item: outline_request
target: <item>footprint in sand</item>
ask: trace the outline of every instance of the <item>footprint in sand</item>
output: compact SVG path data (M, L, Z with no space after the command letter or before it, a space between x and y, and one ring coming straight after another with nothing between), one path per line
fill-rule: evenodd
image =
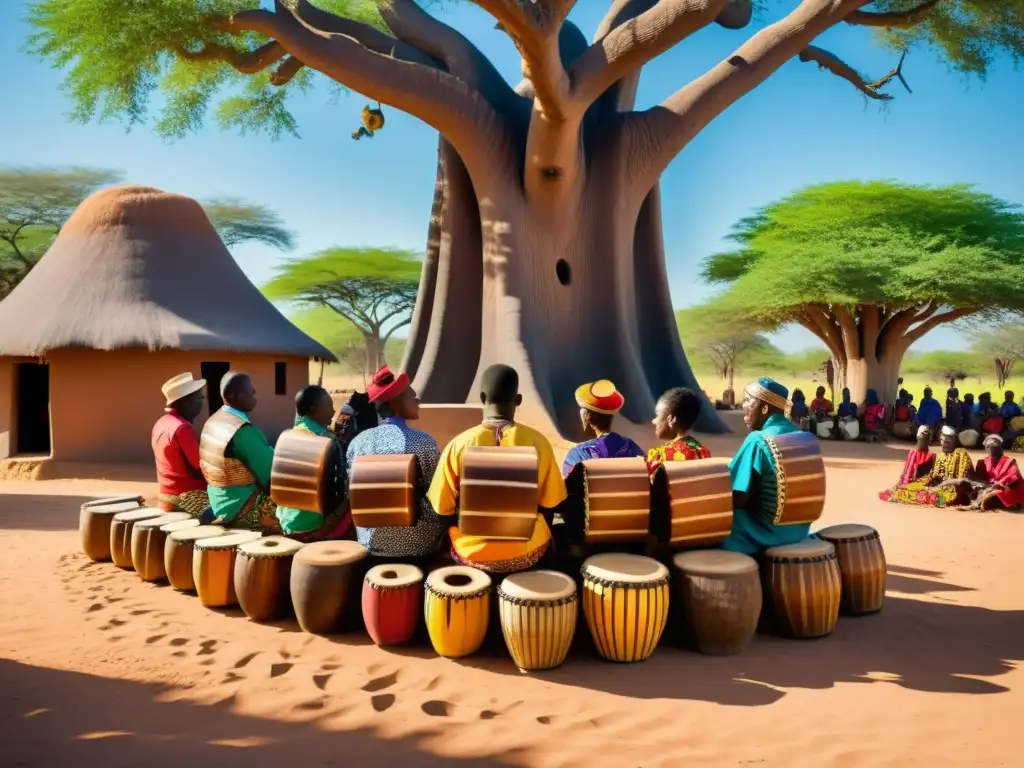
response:
M370 680L369 682L362 687L363 691L374 693L388 688L394 685L398 679L398 672L396 672Z
M314 675L312 679L315 685L323 692L326 688L326 687L332 676L333 675L327 674L325 675Z
M336 671L342 667L338 664L323 664L321 669L326 672L331 672Z
M100 631L105 631L116 628L122 626L127 623L125 621L112 618L108 620L108 624L100 627Z
M273 678L279 677L285 674L292 669L294 665L290 663L278 663L271 665L270 671L270 677Z
M544 725L549 725L553 723L556 718L552 716L540 716L536 718L537 722Z
M149 644L157 643L158 642L166 637L166 634L157 634L159 635L154 635L146 639L146 643Z
M423 712L430 716L439 717L450 717L453 706L451 703L440 700L432 700L424 703L420 706Z
M148 609L138 609L131 611L131 616L140 616L152 613L152 610Z
M170 641L170 645L174 647L181 647L187 644L190 641L186 638L175 638Z
M177 651L172 653L172 656L180 658L183 658L187 656L187 653L183 651Z
M436 676L425 686L424 690L428 692L435 690L442 680L442 676Z
M297 705L295 708L301 711L318 711L324 709L327 703L322 699L316 699Z
M371 698L371 703L374 709L378 712L383 712L393 706L396 700L396 696L393 694L387 693L389 694L379 694Z
M216 646L219 642L216 640L205 640L200 643L201 650L197 652L196 656L213 655L216 651Z
M100 603L94 603L87 608L87 613L92 613L103 609L105 606Z
M493 710L484 710L479 713L479 718L483 720L490 720L498 717L501 713L497 712Z
M222 684L231 684L237 682L243 681L245 678L233 672L228 672L223 680L222 679Z
M257 653L252 653L244 656L235 663L233 669L240 669L245 667L255 659L259 654Z

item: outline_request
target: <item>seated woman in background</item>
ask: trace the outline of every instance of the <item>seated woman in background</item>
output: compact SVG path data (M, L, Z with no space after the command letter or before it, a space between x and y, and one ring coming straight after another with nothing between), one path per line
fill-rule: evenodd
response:
M929 427L933 432L939 428L943 419L943 409L939 402L933 398L933 390L929 387L924 389L922 399L916 415L916 420L919 425Z
M868 389L866 395L866 399L864 407L864 418L865 432L869 435L873 435L883 428L885 423L886 407L881 401L877 393L874 389Z
M860 435L859 424L857 421L858 410L856 405L851 400L851 395L848 388L842 389L842 402L838 405L836 423L837 421L838 430L836 437L849 440L856 440Z
M1015 460L1005 455L1003 448L1005 444L999 435L990 435L983 440L988 455L976 464L974 480L984 486L978 493L974 506L983 510L993 510L997 509L1016 510L1024 503L1024 481Z
M1015 401L1015 393L1012 391L1006 391L1004 394L1004 401L999 410L1000 414L1004 420L1008 422L1023 415L1020 407Z
M963 428L964 414L963 404L959 398L959 392L956 387L952 387L947 390L947 396L945 406L945 424L959 431Z
M983 392L978 398L977 414L980 427L980 431L983 435L988 434L1001 434L1003 430L1004 422L1000 414L999 410L992 401L990 392Z
M966 393L963 398L962 405L963 422L961 426L965 429L978 429L979 425L977 418L977 407L973 393Z
M918 479L903 482L895 487L879 494L880 500L902 504L939 507L962 506L967 501L970 476L973 470L971 459L966 450L958 446L956 431L949 427L943 427L941 431L941 451L935 458L930 469ZM926 434L922 429L918 430L918 451L922 450L921 446Z
M812 402L810 408L812 415L820 419L831 415L833 408L831 401L825 397L826 390L824 386L819 386L816 390L815 398Z
M806 426L805 421L809 414L809 409L807 405L804 393L797 387L792 394L790 412L790 420L804 431L809 431L809 426Z
M692 390L685 388L674 388L665 392L658 401L653 424L657 438L668 442L647 452L647 462L649 473L653 476L658 467L665 462L711 458L709 450L697 440L688 434L699 416L701 408L700 400Z
M837 412L838 419L853 419L857 418L857 406L851 400L851 394L849 388L843 388L842 393L842 402L838 405Z
M917 480L929 473L935 461L935 456L930 450L930 433L927 427L922 426L917 429L917 446L908 453L898 484L893 488L880 492L879 497L884 501L889 501L894 490Z

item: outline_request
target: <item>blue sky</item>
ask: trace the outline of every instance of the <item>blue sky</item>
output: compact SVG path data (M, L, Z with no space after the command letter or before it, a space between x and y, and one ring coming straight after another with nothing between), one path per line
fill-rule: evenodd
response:
M716 120L675 160L663 178L665 241L674 302L679 307L700 302L710 289L695 282L701 259L721 248L731 223L754 208L806 184L838 179L895 178L914 183L972 182L991 194L1024 203L1024 158L1018 138L1024 121L1021 75L1005 60L982 82L952 72L929 51L913 51L903 68L914 94L895 89L896 99L884 110L866 101L848 84L807 64L792 62ZM354 93L333 101L326 87L310 93L293 103L302 138L238 137L212 125L181 141L166 143L142 125L127 133L120 123L80 125L66 120L72 106L60 89L61 73L21 51L26 33L23 2L0 1L0 72L4 72L4 113L0 123L0 165L82 165L122 169L125 179L197 197L236 196L274 207L299 234L299 255L334 245L380 245L423 250L435 172L436 132L414 118L386 108L387 126L374 140L351 141L365 98ZM643 108L659 101L730 53L747 35L714 27L704 30L645 68L637 104ZM493 20L469 4L460 4L441 14L487 52L508 80L519 82L519 60L506 35L493 29ZM867 30L840 26L818 41L873 78L889 70L897 57L875 45ZM265 282L284 255L261 246L238 248L235 255L254 283ZM580 0L572 18L590 38L607 4L606 0ZM916 349L947 348L963 344L963 338L949 329L931 333ZM778 334L779 345L797 350L815 343L811 335L799 329Z

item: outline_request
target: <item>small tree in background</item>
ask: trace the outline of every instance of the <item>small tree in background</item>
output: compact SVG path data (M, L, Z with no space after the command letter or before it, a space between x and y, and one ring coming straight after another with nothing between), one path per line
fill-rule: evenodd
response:
M385 362L385 346L395 331L409 324L416 298L422 263L414 252L391 249L332 248L303 259L290 260L280 266L276 275L263 289L269 299L296 302L308 308L323 307L333 311L356 327L362 335L365 352L366 370L374 371Z
M710 306L697 306L676 311L676 317L682 341L697 358L706 361L724 381L729 391L735 392L735 375L738 363L760 355L762 364L770 356L775 363L780 355L762 334L763 326L744 316L734 313L728 314Z
M292 251L295 247L294 233L287 229L282 218L275 212L265 206L247 203L236 198L211 199L203 203L204 210L228 249L244 243L258 243L284 251Z
M902 370L907 374L928 376L940 381L947 382L950 387L956 386L956 381L962 381L970 377L979 375L983 368L987 367L986 362L976 354L966 351L952 351L940 350L921 353L907 358Z
M975 353L988 359L994 366L997 379L997 388L1002 389L1012 374L1015 364L1024 357L1024 326L1016 323L1005 323L993 328L977 333L974 348Z
M363 334L357 326L333 310L322 306L300 310L289 317L291 321L304 332L322 344L334 353L338 359L340 369L347 374L353 374L366 378L372 374L374 370L368 370L365 339ZM392 336L384 346L384 360L401 360L407 339Z

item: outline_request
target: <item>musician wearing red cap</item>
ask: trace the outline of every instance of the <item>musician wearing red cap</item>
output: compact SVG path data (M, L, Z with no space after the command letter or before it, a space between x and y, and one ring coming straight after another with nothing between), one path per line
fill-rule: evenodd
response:
M426 499L426 492L434 476L440 451L432 435L408 426L408 422L418 419L420 402L405 372L396 376L385 366L376 372L367 391L370 401L376 406L380 422L378 426L362 431L352 439L347 452L347 476L351 478L353 462L357 456L414 454L422 471L418 487L419 508L415 525L406 527L356 528L356 539L368 550L371 556L392 562L401 559L419 560L435 553L438 549L447 527Z
M575 391L575 399L580 408L580 416L584 433L595 437L570 449L562 465L562 476L568 477L576 465L589 459L643 457L645 452L631 439L621 436L611 430L614 416L621 410L625 403L623 395L617 391L614 384L608 380L599 381L582 385Z
M694 391L686 388L673 388L663 393L656 406L655 417L652 422L658 439L667 441L662 445L649 451L647 457L648 468L651 475L666 461L694 460L712 457L709 450L688 433L700 415L701 401Z

